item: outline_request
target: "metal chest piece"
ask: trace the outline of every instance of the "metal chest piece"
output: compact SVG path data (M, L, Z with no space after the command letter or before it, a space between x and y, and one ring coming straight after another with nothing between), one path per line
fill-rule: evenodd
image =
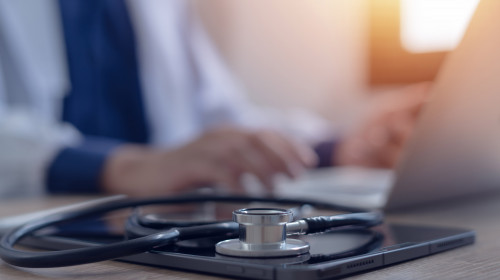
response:
M281 257L299 255L309 252L309 244L303 241L295 239L286 239L286 224L292 221L293 216L290 210L271 208L248 208L233 211L233 221L239 223L239 239L234 239L222 241L216 244L216 253L230 256L256 258L269 257Z

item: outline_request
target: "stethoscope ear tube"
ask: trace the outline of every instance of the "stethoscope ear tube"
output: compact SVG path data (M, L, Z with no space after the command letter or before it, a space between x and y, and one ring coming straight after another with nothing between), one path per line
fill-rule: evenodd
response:
M258 202L284 204L308 204L315 207L333 210L351 212L363 211L363 210L331 204L312 201L289 199L279 199L264 197L211 196L202 195L198 196L184 196L138 200L126 199L95 205L91 207L67 212L54 214L28 223L5 234L0 241L0 257L6 262L15 266L36 268L70 266L108 260L145 252L171 244L179 240L204 236L208 234L219 235L225 233L235 233L237 224L231 222L221 223L182 228L174 228L133 239L110 244L68 250L44 252L35 252L18 250L13 247L23 238L28 236L41 229L85 218L98 216L119 209L149 205L170 205L188 203L211 202L242 203ZM346 223L349 219L342 221L332 219L309 220L314 229L318 224L339 223Z

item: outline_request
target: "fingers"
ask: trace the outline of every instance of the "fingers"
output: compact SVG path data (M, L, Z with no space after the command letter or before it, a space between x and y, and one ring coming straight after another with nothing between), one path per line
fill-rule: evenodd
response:
M389 168L394 167L400 154L408 140L413 130L415 119L408 114L394 113L392 114L388 114L377 127L372 128L372 132L367 143L369 152L368 156L372 158L372 164L379 167ZM377 131L377 133L373 133L373 131ZM375 137L374 134L378 134Z
M206 153L207 157L211 157L220 170L226 170L224 174L216 176L218 181L223 180L225 184L230 184L231 189L240 189L240 178L243 174L247 173L255 175L260 181L264 187L271 190L274 176L281 173L293 178L297 176L304 168L315 163L315 155L306 148L294 143L277 133L268 131L245 132L240 130L225 130L211 132L211 145L212 149ZM216 173L221 173L222 171L211 170Z
M212 165L208 166L207 175L211 177L209 182L213 183L217 183L222 185L230 190L234 193L241 194L245 193L245 188L242 184L241 178L244 173L240 168L223 163L219 165Z
M285 138L285 136L281 134L276 134L277 139L287 154L295 161L299 163L304 167L311 167L316 166L318 162L318 158L317 156L310 146L297 142L292 139Z
M302 169L315 159L307 159L308 156L302 154L307 152L302 152L289 140L284 138L280 134L266 131L256 133L251 137L253 145L257 152L266 162L270 168L270 171L274 173L282 173L294 179Z
M244 192L241 180L242 174L252 174L256 176L265 188L272 189L274 176L280 173L295 177L303 169L314 164L316 159L312 151L291 141L277 133L268 131L259 131L249 132L237 129L227 128L209 131L196 140L174 151L178 160L175 164L188 172L183 171L180 180L184 185L221 184L236 192Z
M378 116L376 119L372 119L367 125L356 133L347 137L339 147L339 155L338 160L340 164L357 165L369 167L390 168L394 167L398 159L401 152L404 148L413 131L416 119L407 109L393 112L387 112Z
M277 133L268 131L259 131L257 132L245 133L240 141L244 144L238 146L241 150L233 152L240 159L236 162L231 163L239 166L244 172L254 174L262 183L268 189L272 188L272 182L275 175L281 173L293 178L297 177L302 170L315 162L315 155L304 147L302 152L298 145L289 140Z
M268 189L272 188L273 177L276 172L272 164L269 160L269 156L264 155L262 151L253 146L253 143L249 143L240 149L236 150L230 154L231 158L226 161L229 168L236 167L240 172L239 174L235 174L239 178L246 173L252 174L256 176L262 184L262 185Z
M236 168L229 166L223 162L218 162L214 161L210 163L200 161L196 166L192 166L191 172L192 171L191 175L194 181L190 183L190 187L196 187L200 185L207 184L211 184L222 185L230 190L235 193L244 193L244 186L242 186L240 179L242 172Z
M432 85L432 82L422 82L420 83L414 84L406 87L400 94L405 96L406 104L399 107L397 111L401 111L405 112L415 118L418 116L422 109L428 101L430 89Z

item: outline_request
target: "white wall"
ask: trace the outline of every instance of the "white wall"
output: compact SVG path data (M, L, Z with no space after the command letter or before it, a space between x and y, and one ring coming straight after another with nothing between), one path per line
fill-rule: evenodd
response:
M218 46L232 68L240 78L247 89L251 99L258 103L281 107L302 107L316 111L339 124L349 124L366 94L367 61L366 56L367 33L366 0L317 0L313 1L293 0L209 0L196 0L197 4L209 31L215 39Z

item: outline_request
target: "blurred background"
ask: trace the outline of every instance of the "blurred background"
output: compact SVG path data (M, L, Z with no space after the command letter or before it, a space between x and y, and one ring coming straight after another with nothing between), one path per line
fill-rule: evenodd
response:
M312 110L338 125L348 127L355 120L365 101L375 94L416 82L433 80L446 54L455 47L461 38L479 0L319 0L313 1L291 0L268 0L264 1L244 0L213 0L209 1L195 0L196 6L209 32L230 66L239 78L254 102L281 108L304 108Z

